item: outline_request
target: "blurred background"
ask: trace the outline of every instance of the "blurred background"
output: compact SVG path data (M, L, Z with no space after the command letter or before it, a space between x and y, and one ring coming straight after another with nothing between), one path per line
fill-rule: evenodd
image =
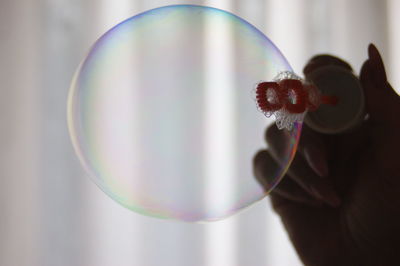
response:
M301 265L283 229L279 219L273 212L267 198L238 214L220 222L205 224L191 224L145 217L127 210L112 200L87 178L76 157L69 139L66 120L66 101L71 77L93 42L113 25L137 13L160 6L174 4L195 4L212 6L235 13L260 29L279 47L297 73L301 74L302 68L309 58L318 53L329 53L344 58L358 71L367 55L367 44L374 42L382 53L393 88L400 88L400 60L400 33L397 27L400 23L400 0L246 0L184 1L162 0L1 0L0 5L0 122L0 215L0 265L77 266L236 266Z

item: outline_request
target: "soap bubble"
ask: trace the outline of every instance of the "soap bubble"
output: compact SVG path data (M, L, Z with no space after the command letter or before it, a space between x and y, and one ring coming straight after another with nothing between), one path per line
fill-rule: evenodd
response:
M267 183L262 185L253 177L252 160L255 153L264 146L263 135L266 127L275 121L271 118L266 118L258 110L252 94L254 86L261 80L271 80L279 72L292 70L285 58L266 36L244 20L230 13L210 7L186 5L177 5L158 8L142 13L124 21L105 33L94 45L78 69L72 81L68 103L68 121L71 138L79 159L95 183L114 200L131 210L150 216L188 221L211 221L229 216L263 198L282 178L295 152L302 124L297 122L290 132L291 140L285 144L285 153L280 167L268 169Z

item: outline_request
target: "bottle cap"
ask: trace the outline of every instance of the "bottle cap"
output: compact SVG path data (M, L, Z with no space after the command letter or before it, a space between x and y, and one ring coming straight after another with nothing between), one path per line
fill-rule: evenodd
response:
M317 87L323 95L337 96L338 102L335 106L323 104L315 111L308 112L305 118L305 123L314 130L321 133L332 134L337 134L346 132L351 130L358 126L364 120L365 114L365 99L363 90L361 85L359 79L348 70L337 66L330 65L324 67L318 68L307 75L307 79Z

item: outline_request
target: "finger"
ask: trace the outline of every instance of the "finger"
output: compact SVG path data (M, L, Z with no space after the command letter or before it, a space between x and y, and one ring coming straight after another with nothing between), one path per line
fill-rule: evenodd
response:
M287 173L295 182L312 196L327 203L332 206L335 207L340 205L340 199L328 179L319 177L312 169L300 153L297 153L293 160ZM282 148L286 148L285 145L289 141L284 133L271 126L267 131L266 135L268 146L269 144L271 156L280 163L285 163L285 157L282 156ZM305 142L302 139L300 143L308 143L311 142L306 138Z
M278 129L276 125L274 124L267 128L265 132L265 136L264 136L267 146L269 146L273 143L273 149L270 151L273 153L273 157L279 162L283 162L286 158L287 160L288 148L290 148L290 136L288 132L284 129L282 130Z
M254 171L256 179L263 188L266 193L270 192L272 194L278 194L284 197L289 200L300 203L306 204L312 206L321 206L322 202L314 198L309 195L297 184L288 176L284 176L277 186L273 186L280 180L276 179L280 176L275 176L274 180L271 182L270 178L271 176L270 170L279 168L279 165L273 158L267 150L263 150L258 152L254 159Z
M394 122L392 114L400 109L400 102L399 97L388 82L387 83L386 73L382 59L376 47L371 43L368 49L369 59L366 60L363 65L360 72L360 80L365 92L366 102L366 107L372 121L379 125L387 125L391 127L393 122Z
M293 202L285 197L279 194L271 194L269 198L270 198L272 207L276 213L282 216L280 210L282 207L283 206L292 205Z
M327 155L327 151L326 146L323 140L321 135L312 130L305 124L302 129L302 136L299 145L298 149L305 159L309 165L318 176L323 177L327 177L329 174L328 160Z
M373 66L374 70L372 74L372 80L374 81L375 85L382 85L386 83L387 82L387 78L385 69L383 61L380 54L375 45L371 43L368 47L368 53L369 59L370 59Z
M334 161L340 161L344 163L358 159L354 157L359 157L361 152L365 150L365 148L371 147L372 142L371 129L371 122L368 120L366 120L356 129L331 138L332 141L329 144L330 159L331 164Z
M293 160L289 169L287 173L294 181L311 195L333 207L336 207L340 205L341 201L338 195L334 189L332 184L329 179L325 179L318 176L315 173L300 154L297 154Z
M342 196L348 195L349 190L353 188L359 174L357 165L360 164L360 158L365 157L364 155L375 145L372 140L370 121L365 121L356 129L339 135L327 137L325 142L329 157L328 158L330 173L329 179L334 184L335 192ZM343 169L346 169L346 174L343 173Z
M291 178L287 175L285 175L276 187L271 191L270 195L273 196L277 195L295 203L305 204L305 205L318 207L322 206L323 202L311 196Z
M260 150L255 156L253 160L253 169L256 179L263 188L265 193L269 193L275 186L279 180L277 179L282 173L280 165L275 161L267 150Z
M346 62L336 57L329 55L317 55L310 59L309 61L304 68L303 71L306 77L312 72L318 68L329 65L333 65L337 66L342 67L349 70L349 71L353 71L350 65Z
M322 177L328 176L329 172L326 148L321 136L304 124L302 127L300 143L299 143L297 152L302 154L304 158L316 174ZM289 134L286 134L286 131L280 130L273 126L266 130L265 139L268 144L273 142L274 147L272 150L274 154L278 161L282 161L286 159L287 155L287 151L290 140Z

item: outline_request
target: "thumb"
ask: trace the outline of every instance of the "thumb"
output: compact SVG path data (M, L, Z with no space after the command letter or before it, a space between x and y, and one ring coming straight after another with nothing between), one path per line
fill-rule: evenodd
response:
M369 58L365 61L361 69L360 76L360 80L365 92L367 113L368 112L371 120L378 124L392 126L393 118L393 113L400 111L400 98L388 82L383 61L376 47L371 43L368 48L368 54Z

